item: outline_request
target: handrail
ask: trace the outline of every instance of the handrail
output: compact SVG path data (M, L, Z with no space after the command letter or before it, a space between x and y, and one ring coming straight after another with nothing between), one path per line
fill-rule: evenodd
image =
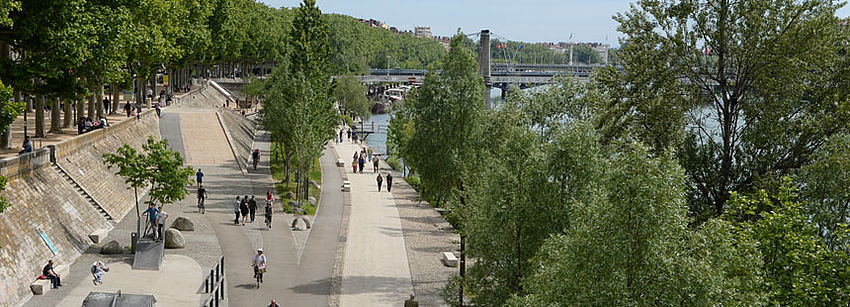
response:
M224 299L224 282L225 278L224 259L223 254L216 265L204 279L204 292L207 296L203 304L204 307L220 307L220 301Z

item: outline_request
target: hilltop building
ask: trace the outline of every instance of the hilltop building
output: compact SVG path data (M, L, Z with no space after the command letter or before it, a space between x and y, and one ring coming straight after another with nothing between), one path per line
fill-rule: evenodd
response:
M430 27L422 26L416 26L414 29L414 35L415 37L426 38L433 38L432 32Z

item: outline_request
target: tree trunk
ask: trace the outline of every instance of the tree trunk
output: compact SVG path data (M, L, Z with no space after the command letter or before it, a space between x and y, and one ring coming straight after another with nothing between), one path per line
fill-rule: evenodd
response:
M64 122L62 127L65 128L69 128L71 127L74 120L73 118L72 101L73 100L65 100L64 106Z
M35 132L34 136L40 138L45 136L44 129L44 99L45 99L44 95L38 94L35 99Z
M102 117L104 116L103 94L103 85L102 83L98 83L96 91L96 102L95 100L96 106L95 105L96 113L96 117L93 117L93 120L98 120Z
M89 99L88 106L87 117L93 120L97 119L95 112L96 114L97 94L93 93L88 97Z
M76 109L75 120L78 121L82 120L85 116L84 111L85 113L85 97L81 97L80 99L77 99L76 104Z
M112 99L112 106L110 114L117 114L118 111L120 106L120 90L117 83L113 83L110 88L111 89Z
M49 132L51 133L55 133L59 134L63 133L61 125L61 108L60 106L61 102L58 97L50 100L52 104L51 111L51 124Z
M2 141L0 141L0 143L2 143L0 147L4 148L5 149L9 149L13 148L12 141L12 124L10 124L5 130L3 134ZM19 91L15 91L14 94L14 100L17 104L21 102L21 94Z
M285 178L284 182L289 183L290 180L291 158L293 154L288 148L284 148L285 156Z

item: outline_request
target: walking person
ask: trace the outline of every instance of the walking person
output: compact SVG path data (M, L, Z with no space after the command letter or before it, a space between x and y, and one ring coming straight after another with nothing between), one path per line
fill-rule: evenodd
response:
M373 165L373 169L374 173L377 173L379 168L379 159L377 156L373 156L372 159Z
M365 156L365 152L361 152L359 158L358 162L360 170L360 173L363 173L365 166L365 161L366 163Z
M164 231L166 220L168 216L168 213L163 210L163 206L161 205L160 204L158 211L159 209L159 213L157 215L157 230L158 236L157 241L164 241Z
M159 212L154 203L150 203L152 204L149 204L149 208L144 211L143 214L148 214L150 224L153 238L156 239L157 227L157 216Z
M388 172L386 176L387 187L387 191L390 192L391 192L392 182L393 178L391 174L391 173Z
M273 205L273 201L274 199L273 195L272 190L268 190L266 196L266 200L268 204Z
M270 202L266 202L264 213L266 221L265 222L269 230L272 226L272 218L274 213L273 211L273 207Z
M254 255L251 265L254 271L254 276L257 280L258 288L263 281L263 275L267 269L267 259L263 252L263 248L257 248L257 254Z
M359 153L355 151L353 158L352 166L353 170L353 173L357 174L357 166L359 163Z
M383 179L380 173L379 172L376 179L379 193L381 191Z
M48 262L43 268L42 275L46 276L51 282L52 286L52 288L56 288L61 287L61 280L60 275L55 272L54 269L54 261L52 260L48 260Z
M234 203L234 211L235 215L234 224L238 225L239 224L240 212L240 207L241 201L239 196L236 196L236 199Z
M160 102L157 102L155 105L155 110L158 118L161 118L161 111Z
M205 188L201 185L200 184L197 192L198 194L198 207L199 213L204 214L205 214L205 200L208 196Z
M197 172L196 173L196 181L199 187L202 185L204 174L200 168L199 168Z
M352 131L350 130L346 130L347 138L350 142L352 135Z
M131 112L132 108L130 101L126 102L124 106L124 110L126 114L126 117L130 118L129 117L131 116Z
M343 130L345 129L340 129L339 132L338 143L342 143L343 141Z
M258 163L260 159L260 153L259 149L255 149L252 153L252 157L253 167L255 171L257 168Z
M368 160L372 160L373 155L373 151L371 147L367 147L367 158Z
M106 274L104 273L109 271L109 268L104 265L101 261L95 261L92 265L90 269L90 271L93 277L93 283L96 285L100 284L101 285L103 284L102 280L102 276Z
M255 214L257 209L257 205L256 200L255 201L253 194L248 202L248 206L250 215L250 221L252 224L255 220Z
M245 196L240 203L239 207L241 215L242 215L242 225L244 226L248 218L249 211L248 204L248 197L246 194Z

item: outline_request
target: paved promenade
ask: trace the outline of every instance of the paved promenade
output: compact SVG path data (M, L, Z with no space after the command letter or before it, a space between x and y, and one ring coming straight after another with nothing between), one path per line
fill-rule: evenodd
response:
M376 175L370 162L363 173L353 174L351 164L354 152L360 150L359 144L343 143L334 147L345 162L345 170L351 185L351 209L342 280L342 293L339 306L400 306L413 290L411 275L400 218L392 194L385 190L377 192Z

